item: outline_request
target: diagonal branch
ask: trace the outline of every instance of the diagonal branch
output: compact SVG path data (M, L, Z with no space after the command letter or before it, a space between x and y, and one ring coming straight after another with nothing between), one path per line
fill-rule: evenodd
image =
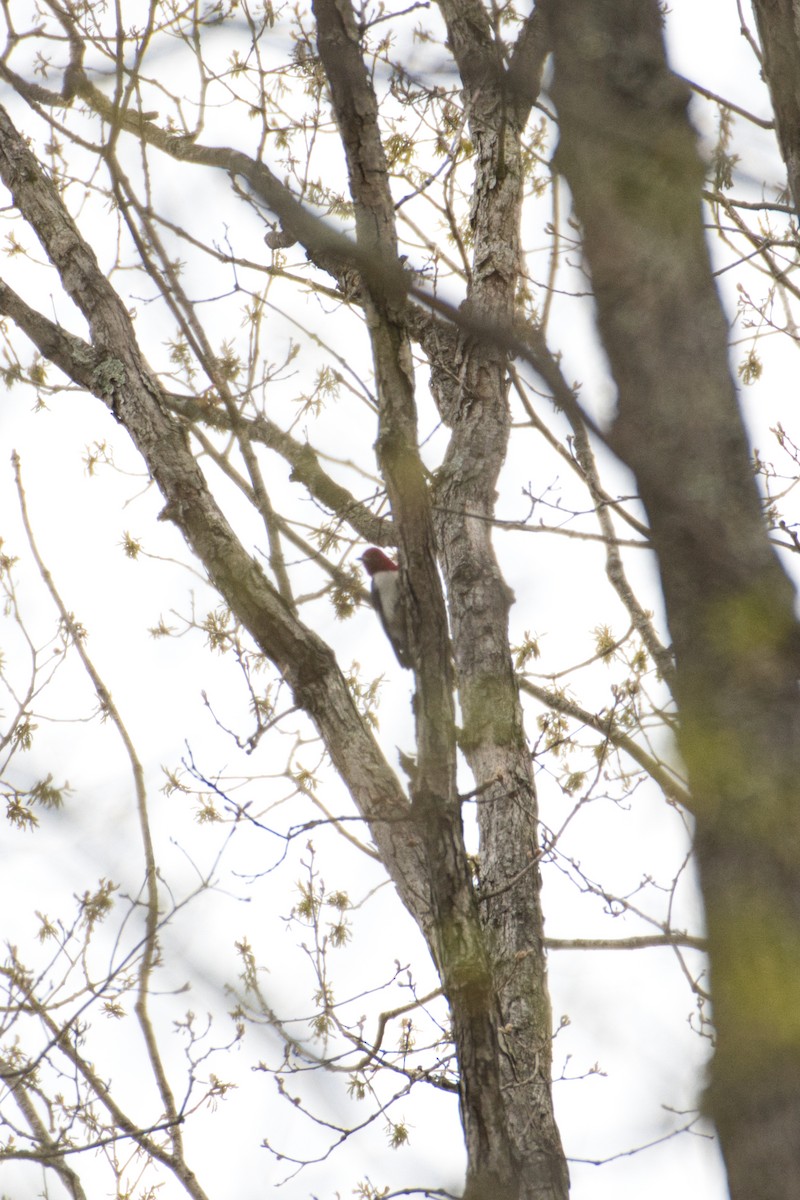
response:
M668 799L691 811L691 796L665 766L642 749L634 739L619 731L611 718L593 713L562 694L540 687L524 677L519 677L519 687L547 707L573 719L593 729L607 739L617 749L622 751L637 763L658 785Z
M86 318L95 355L89 382L132 437L167 502L161 518L173 521L206 569L214 586L262 651L284 674L297 702L315 723L338 771L365 820L404 902L423 928L430 928L429 892L418 843L409 832L410 809L398 781L362 719L329 646L295 616L236 537L210 491L189 448L186 431L171 411L142 357L128 313L65 208L61 198L5 112L0 107L0 176L61 276L63 286ZM63 354L71 343L61 340L56 347Z
M291 478L305 486L311 496L324 507L348 523L363 540L382 545L392 545L390 522L384 517L377 516L325 471L314 448L308 443L301 443L263 414L250 419L240 414L237 422L246 427L250 438L279 454L291 467ZM0 279L0 313L11 318L43 355L78 386L104 399L96 372L103 359L89 342L69 332L32 307L8 285ZM231 421L225 410L202 404L194 397L164 392L163 402L186 421L231 430Z

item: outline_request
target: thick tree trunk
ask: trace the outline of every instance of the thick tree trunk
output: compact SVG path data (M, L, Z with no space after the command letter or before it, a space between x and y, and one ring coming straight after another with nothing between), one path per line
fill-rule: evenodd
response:
M467 1196L474 1200L564 1200L569 1182L551 1101L551 1024L539 897L536 797L508 646L508 594L494 559L490 538L496 480L506 452L509 429L506 353L487 340L459 340L457 370L449 348L441 358L431 350L432 384L452 434L437 502L437 540L448 588L459 693L464 715L463 747L479 789L483 894L475 895L467 867L455 773L449 646L433 553L430 498L419 467L409 350L401 331L404 314L367 279L366 309L371 333L380 412L379 451L407 576L416 638L418 769L412 788L413 809L431 870L430 884L439 932L431 944L450 1004L459 1063L462 1116L468 1155ZM519 225L522 191L520 137L544 55L536 23L527 23L508 73L482 4L442 4L451 45L462 75L477 163L473 206L474 271L467 303L473 320L507 328L513 319L520 264ZM346 0L315 0L319 49L331 87L333 105L347 157L360 253L388 263L396 254L393 205L377 119L377 104L361 55L355 18Z
M687 764L696 817L697 853L707 918L717 1045L707 1103L718 1127L734 1200L789 1200L800 1193L800 699L797 682L800 646L791 587L768 542L727 356L726 326L711 274L701 215L702 168L686 113L687 90L667 69L656 0L546 0L555 57L555 97L562 129L557 163L571 186L595 290L599 327L619 390L619 408L610 443L636 474L651 523L677 661L676 692L681 714L680 745Z
M467 861L456 778L453 685L447 622L438 576L431 503L418 452L411 358L404 307L368 277L365 281L365 307L372 343L379 408L378 448L407 580L416 675L417 768L411 788L414 825L427 858L435 927L430 943L450 1006L458 1061L461 1109L468 1159L467 1200L562 1200L566 1193L566 1171L550 1100L551 1023L546 984L536 851L535 796L511 666L507 635L508 598L491 552L488 523L452 521L453 539L438 531L449 586L457 664L469 645L472 670L458 672L469 742L468 755L482 793L483 854L493 871L486 890L497 889L500 897L479 907ZM390 263L397 255L393 204L378 122L378 107L359 44L357 25L349 0L314 0L318 47L331 88L332 103L346 155L360 254ZM481 128L476 207L485 210L475 225L494 229L490 257L483 257L481 272L492 287L479 290L480 314L511 320L519 270L518 231L521 190L518 128L509 124L506 142L513 161L502 168L504 107L499 60L484 11L475 3L471 23L448 19L459 49L472 54L466 70L478 71L483 92L480 115L472 103L472 125ZM463 391L456 399L461 431L470 431L467 441L454 435L448 460L446 505L461 513L475 507L492 514L495 480L505 455L509 425L505 354L492 346L479 352L463 349ZM453 362L432 362L433 373L452 378Z
M538 854L538 805L509 647L508 614L512 597L500 574L491 540L498 477L506 455L510 425L507 352L491 338L461 335L454 351L429 345L433 386L443 419L451 426L451 440L439 478L436 500L437 533L448 590L463 727L460 743L477 786L481 853L480 914L492 958L501 1027L500 1073L506 1129L517 1171L520 1200L560 1200L568 1194L569 1177L553 1110L551 1085L552 1023L544 949ZM520 224L523 185L522 134L539 82L545 47L538 15L524 27L507 73L482 3L442 1L449 41L461 73L476 163L471 220L473 272L464 309L474 328L510 329L513 325L521 259Z

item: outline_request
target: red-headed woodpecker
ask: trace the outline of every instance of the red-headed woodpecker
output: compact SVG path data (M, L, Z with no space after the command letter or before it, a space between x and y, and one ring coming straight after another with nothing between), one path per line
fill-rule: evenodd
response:
M408 670L413 666L409 652L406 620L406 609L404 600L402 578L399 568L383 551L375 547L369 547L361 557L365 569L371 578L372 601L400 665Z

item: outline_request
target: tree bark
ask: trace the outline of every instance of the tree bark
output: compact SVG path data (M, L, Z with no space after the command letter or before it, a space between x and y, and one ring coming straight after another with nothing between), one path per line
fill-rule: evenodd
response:
M796 208L800 213L800 8L796 0L753 0L753 8L762 49L763 75L771 94L779 143L787 169L789 186Z
M480 914L492 956L502 1029L500 1067L506 1124L523 1200L560 1200L568 1194L569 1177L551 1102L552 1019L548 989L540 890L537 798L509 647L508 616L513 597L500 574L491 539L498 476L506 456L510 426L508 352L490 336L460 334L455 350L428 342L433 386L443 420L451 427L451 439L437 483L436 510L437 534L448 591L456 670L463 721L460 744L476 783L481 852ZM461 76L476 164L471 219L473 267L463 311L472 329L512 329L521 261L520 232L523 175L522 136L533 99L538 93L546 46L538 13L525 24L506 68L485 8L475 0L463 4L442 0L448 36Z
M487 522L454 520L450 535L435 523L417 447L416 412L405 306L366 277L366 313L371 336L380 414L378 448L407 580L417 684L415 707L419 758L411 790L415 825L426 849L437 930L431 946L450 1005L459 1067L460 1097L468 1160L466 1196L471 1200L558 1200L566 1194L566 1172L550 1099L551 1028L538 891L535 797L506 636L509 599L490 547ZM503 131L497 129L505 110L502 64L481 5L469 4L469 14L446 12L460 65L474 76L467 83L474 127L491 134L481 138L476 196L480 196L481 250L493 228L490 256L477 255L484 286L472 295L486 315L511 321L519 270L520 125L509 102L507 143L512 161L503 168ZM346 156L361 259L389 262L397 255L393 207L377 117L377 101L364 63L350 0L315 0L317 39ZM487 344L474 354L463 352L465 385L453 400L468 438L452 437L445 502L461 513L475 506L492 513L495 481L505 455L509 424L505 353ZM468 658L472 669L459 672L459 687L469 733L468 757L482 794L483 855L490 868L487 891L496 886L501 898L478 905L468 866L456 780L455 733L449 636L437 568L437 539L444 556L457 664ZM434 375L451 378L454 363L431 358ZM532 57L530 36L523 45L526 62ZM478 116L479 81L485 90ZM487 286L500 298L487 301Z
M703 172L686 112L688 94L666 65L658 5L652 0L547 0L545 6L555 52L555 98L562 130L557 162L572 191L595 292L599 328L618 388L618 410L609 441L636 474L658 559L677 665L675 687L681 716L680 745L687 766L696 822L697 854L707 919L717 1043L706 1104L718 1127L733 1200L788 1200L800 1193L800 782L800 635L793 611L794 593L769 544L727 356L727 332L705 245L700 200Z

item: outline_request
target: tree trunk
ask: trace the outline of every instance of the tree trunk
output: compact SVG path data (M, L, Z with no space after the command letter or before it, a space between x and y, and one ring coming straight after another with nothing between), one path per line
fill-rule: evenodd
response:
M796 207L800 212L800 10L795 0L752 0L762 51L763 74L771 94L779 143L787 168L789 187Z
M769 544L727 357L727 327L712 278L703 229L700 198L703 172L686 112L688 91L667 69L657 3L653 0L548 0L546 7L555 54L554 95L562 128L557 162L572 190L594 286L600 331L617 384L620 404L609 442L635 473L649 517L676 655L676 693L681 715L680 740L693 795L698 861L707 919L717 1043L706 1106L718 1125L733 1200L787 1200L800 1194L800 701L797 684L800 644L792 588Z
M426 852L435 925L431 946L450 1005L460 1073L460 1100L468 1158L466 1197L478 1200L562 1200L568 1189L568 1176L551 1102L551 1024L539 896L536 797L508 646L508 596L491 549L489 523L462 514L493 514L496 481L505 456L510 425L506 353L490 342L460 343L459 385L442 416L454 426L436 509L452 518L435 522L419 456L410 349L403 306L374 279L365 279L365 305L372 343L379 408L378 448L406 573L416 674L417 767L411 789L415 827ZM538 74L510 87L486 14L480 4L443 5L451 42L464 79L477 162L473 224L475 270L467 303L474 319L496 326L513 320L520 267L519 228L522 193L520 139ZM349 2L315 0L317 39L346 156L361 258L391 263L397 256L393 203L377 117L379 108L362 56L355 17ZM435 541L440 548L448 590L458 684L465 726L462 742L479 791L485 898L474 892L464 845L460 801L456 791L455 729L447 622L439 582ZM528 23L514 65L521 72L544 58ZM453 378L453 361L430 353L433 376Z
M506 455L510 428L507 352L490 337L461 334L456 348L427 344L434 384L457 378L458 386L437 396L442 417L452 428L451 439L436 490L437 533L448 590L463 727L460 742L477 786L481 853L480 915L492 955L502 1031L499 1063L506 1123L523 1200L555 1200L568 1194L569 1178L551 1103L552 1021L547 981L538 855L538 805L509 648L507 615L513 599L501 576L490 540L498 477ZM482 4L442 3L449 40L461 73L476 163L471 224L474 268L464 309L472 329L511 329L514 318L521 257L520 228L523 171L521 138L533 98L538 92L545 47L538 15L522 30L507 74Z

